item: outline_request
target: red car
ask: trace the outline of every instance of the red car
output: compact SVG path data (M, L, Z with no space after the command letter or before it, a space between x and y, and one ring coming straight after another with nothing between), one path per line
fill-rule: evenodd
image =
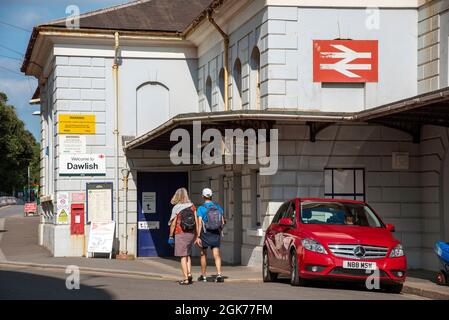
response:
M278 274L289 275L291 285L304 285L309 279L340 280L356 280L367 281L377 280L381 287L390 292L400 293L406 276L406 259L401 243L393 237L394 226L384 223L370 206L363 202L348 200L306 198L301 199L297 198L283 203L277 212L265 235L263 251L263 278L264 282L276 281Z

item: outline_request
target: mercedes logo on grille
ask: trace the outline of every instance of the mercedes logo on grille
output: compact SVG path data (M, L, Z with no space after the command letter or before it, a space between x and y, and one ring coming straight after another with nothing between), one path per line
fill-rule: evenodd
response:
M354 248L354 255L357 257L361 258L365 256L366 251L364 247L362 246L358 246Z

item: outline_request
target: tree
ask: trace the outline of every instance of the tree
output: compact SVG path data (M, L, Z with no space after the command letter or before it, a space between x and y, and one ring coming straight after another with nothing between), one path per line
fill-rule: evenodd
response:
M13 106L7 105L8 98L5 93L0 92L0 192L11 194L15 191L21 189L27 185L27 172L29 164L38 162L39 156L39 152L35 151L37 145L35 139L31 133L25 129L24 123L18 118Z

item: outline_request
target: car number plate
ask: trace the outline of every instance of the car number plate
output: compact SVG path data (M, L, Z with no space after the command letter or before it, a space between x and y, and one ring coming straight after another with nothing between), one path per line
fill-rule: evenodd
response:
M376 262L371 262L353 261L343 261L343 268L348 269L354 269L369 270L373 270L377 269L377 265Z

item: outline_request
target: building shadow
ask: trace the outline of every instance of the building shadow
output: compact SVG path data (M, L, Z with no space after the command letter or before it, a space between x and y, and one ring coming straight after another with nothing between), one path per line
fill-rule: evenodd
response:
M29 300L110 300L114 298L111 294L104 290L94 286L84 286L81 278L80 290L70 290L66 288L66 282L65 277L61 278L47 276L24 272L0 270L0 300L20 300L24 299Z
M313 280L308 280L305 287L311 288L324 289L334 290L361 291L365 292L382 293L386 291L383 289L375 289L371 290L366 287L364 281L360 282L361 281L347 281L343 280L337 281ZM276 281L290 285L290 279L285 277L281 277Z
M161 260L161 262L165 261L167 263L174 266L178 267L179 261L180 263L180 258L178 257L172 256L168 257L167 256L163 257L159 257ZM207 264L210 268L215 266L215 262L212 256L212 254L209 250L207 260ZM200 257L196 256L191 256L192 266L199 266L201 265L200 261ZM240 264L234 264L226 262L222 260L222 266L240 266Z
M410 269L408 270L407 271L407 276L420 279L422 280L426 280L436 284L437 282L437 271L433 271L422 269Z

